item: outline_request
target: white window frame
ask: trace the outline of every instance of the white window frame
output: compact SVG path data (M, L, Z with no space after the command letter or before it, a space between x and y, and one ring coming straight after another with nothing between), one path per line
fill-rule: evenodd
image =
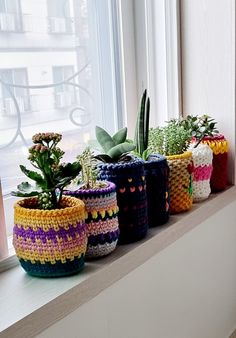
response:
M112 27L115 38L105 34L100 41L103 45L107 41L113 46L113 55L110 55L107 59L103 57L103 46L99 50L99 59L105 70L108 66L107 60L111 62L111 58L116 55L120 55L115 64L116 80L112 83L113 89L113 95L117 104L117 117L121 112L122 118L117 118L117 122L115 126L116 130L126 125L129 131L129 137L133 137L139 101L144 88L147 88L151 99L151 125L155 126L160 125L169 118L179 116L182 110L181 99L180 53L179 48L179 0L119 0L110 2L110 12L113 16ZM4 240L4 227L0 227L0 235L2 239L1 247L5 250L6 246L6 237ZM13 264L15 258L1 261L5 255L0 251L0 271L3 262ZM112 108L116 110L114 106L113 107L108 103L104 110L104 114L101 119L105 118ZM101 88L112 85L108 78L102 83ZM96 23L100 34L102 29L102 21ZM1 224L5 224L3 211L0 215ZM106 123L110 125L109 119L105 119ZM0 194L0 204L2 196Z

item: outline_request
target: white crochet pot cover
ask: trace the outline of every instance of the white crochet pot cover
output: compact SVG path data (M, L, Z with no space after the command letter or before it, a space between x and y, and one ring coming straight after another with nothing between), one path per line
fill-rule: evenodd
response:
M208 198L211 192L210 185L210 180L212 172L212 167L213 153L210 147L206 144L202 144L200 143L195 149L193 144L189 147L192 152L194 166L193 181L193 201L198 202L207 198Z

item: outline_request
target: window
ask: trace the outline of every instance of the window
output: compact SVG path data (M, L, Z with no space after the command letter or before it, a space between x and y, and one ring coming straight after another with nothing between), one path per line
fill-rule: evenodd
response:
M0 259L5 255L2 251L5 245L6 232L10 248L13 223L13 204L16 199L11 196L11 192L23 180L28 180L20 171L19 164L23 164L29 167L27 157L32 135L37 132L53 131L64 134L61 146L66 152L65 161L73 160L78 153L83 149L86 142L94 138L95 125L101 125L110 132L114 132L121 126L122 112L119 105L119 122L117 103L121 101L117 96L117 84L115 68L115 55L113 49L114 39L110 1L90 0L63 1L43 0L23 0L22 5L22 15L24 23L24 30L21 35L10 34L7 39L0 33L0 159L0 180L1 184L0 193L0 237L3 242L0 245ZM57 34L49 34L46 25L48 18L66 19L66 32L70 32L72 15L77 23L75 34L62 34L59 39ZM0 11L11 3L12 7L7 9L12 13L14 6L19 5L18 1L9 0L5 1L0 0ZM62 32L62 24L58 23L56 30Z
M71 34L72 32L72 19L71 12L70 1L60 0L48 0L47 3L48 12L49 28L49 32L52 34Z
M22 27L21 16L20 5L20 1L18 0L0 0L0 32L17 32L21 31Z
M61 109L59 108L69 107L73 106L76 102L76 93L73 80L74 68L73 66L64 66L60 67L53 67L53 82L56 83L61 83L61 84L55 87L55 108ZM67 79L72 79L70 83L72 84L67 84Z
M30 104L29 91L27 87L28 84L27 71L26 69L8 69L6 70L0 70L0 76L4 82L1 86L1 95L0 93L1 101L1 108L0 115L14 116L17 115L17 108L13 98L15 98L17 102L20 112L23 113L30 111ZM26 87L13 87L17 84L21 84Z

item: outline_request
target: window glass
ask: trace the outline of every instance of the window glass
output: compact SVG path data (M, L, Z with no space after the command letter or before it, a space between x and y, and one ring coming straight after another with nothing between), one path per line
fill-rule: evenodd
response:
M109 1L91 0L23 0L19 1L9 0L5 1L0 0L0 159L0 177L1 181L8 235L11 235L13 224L13 204L15 200L10 193L22 181L28 180L20 171L19 164L30 166L27 157L32 135L38 132L58 132L63 134L63 140L61 146L66 153L64 161L74 160L75 156L83 149L86 142L94 138L95 125L102 125L110 132L115 132L117 123L116 101L115 97L114 58L111 41L112 32ZM24 28L22 32L6 34L6 30L1 29L1 13L8 10L16 12L19 5L21 9L21 18ZM59 20L70 20L64 24ZM60 21L50 21L50 17ZM6 9L6 2L10 7Z

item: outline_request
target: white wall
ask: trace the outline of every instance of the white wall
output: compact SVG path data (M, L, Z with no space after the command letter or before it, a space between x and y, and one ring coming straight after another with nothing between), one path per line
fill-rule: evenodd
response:
M101 293L95 298L43 332L38 338L66 337L70 338L145 338L228 338L236 326L236 229L235 225L236 209L236 201L214 215L138 268Z
M235 1L231 0L181 0L181 30L182 52L182 64L183 110L184 114L202 114L206 113L213 117L219 122L218 126L221 132L225 134L230 143L231 152L230 175L230 181L234 183L234 177L235 173L233 160L235 152Z

